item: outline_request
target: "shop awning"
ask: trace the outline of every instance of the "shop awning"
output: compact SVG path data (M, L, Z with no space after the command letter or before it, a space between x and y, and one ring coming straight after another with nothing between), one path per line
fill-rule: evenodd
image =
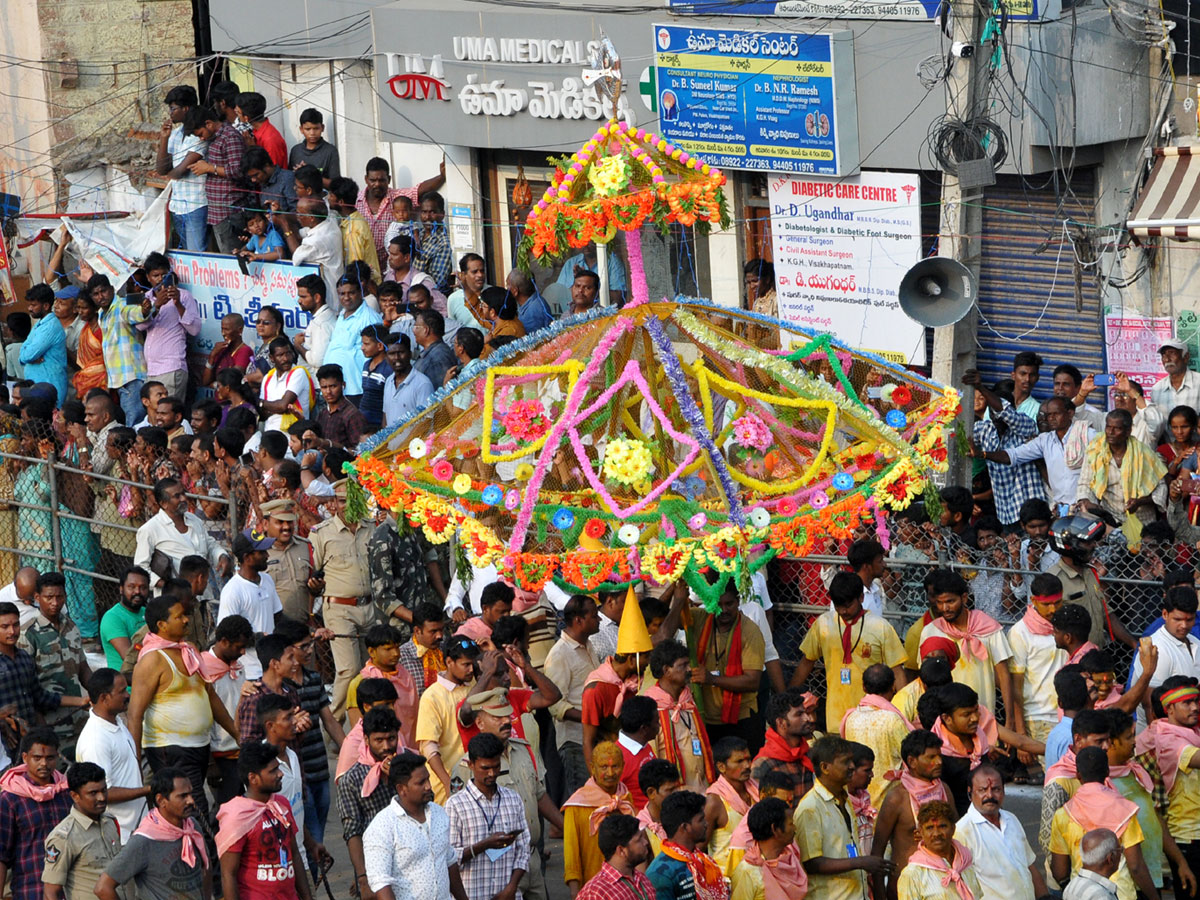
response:
M1153 168L1149 179L1143 188L1127 225L1128 231L1135 237L1162 237L1180 240L1200 240L1200 147L1155 147Z

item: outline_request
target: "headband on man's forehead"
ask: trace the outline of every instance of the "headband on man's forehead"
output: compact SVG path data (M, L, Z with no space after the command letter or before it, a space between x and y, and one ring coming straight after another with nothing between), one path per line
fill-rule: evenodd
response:
M1163 693L1161 698L1161 702L1164 708L1177 703L1200 698L1200 689L1190 686L1182 686Z
M1040 595L1036 594L1032 595L1032 599L1037 602L1046 604L1059 602L1063 597L1063 592L1060 591L1056 593Z

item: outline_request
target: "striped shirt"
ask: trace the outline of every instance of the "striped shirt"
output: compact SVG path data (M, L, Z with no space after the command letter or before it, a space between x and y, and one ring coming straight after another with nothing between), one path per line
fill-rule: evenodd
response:
M379 265L379 271L383 270L387 263L386 249L388 229L393 222L392 205L396 197L403 196L408 197L414 205L418 202L417 188L390 188L380 204L377 213L372 214L367 199L367 188L363 187L355 204L357 211L362 214L370 227L376 249Z
M169 211L176 214L185 214L195 211L207 205L205 189L207 175L197 175L188 173L174 181L169 206ZM208 142L204 141L192 134L185 134L182 124L175 127L168 138L167 150L171 158L172 167L178 167L190 153L196 153L203 157L208 150Z
M142 338L135 326L146 319L139 305L127 304L115 297L109 307L98 311L98 319L102 333L102 347L109 388L118 389L129 383L146 378L146 367Z

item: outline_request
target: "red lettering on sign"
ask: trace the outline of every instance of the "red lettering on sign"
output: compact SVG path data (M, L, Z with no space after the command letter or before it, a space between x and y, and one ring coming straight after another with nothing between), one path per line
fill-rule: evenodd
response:
M429 75L418 73L407 73L390 77L387 83L393 94L400 99L412 99L425 100L430 99L447 100L451 99L446 94L450 87L448 83Z

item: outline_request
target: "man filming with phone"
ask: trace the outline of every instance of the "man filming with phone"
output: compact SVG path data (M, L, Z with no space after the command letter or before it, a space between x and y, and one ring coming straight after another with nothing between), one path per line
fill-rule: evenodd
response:
M144 296L141 306L144 320L135 326L146 334L144 349L148 378L162 383L171 397L184 401L188 379L187 352L188 338L196 336L200 332L201 320L198 304L190 292L179 287L167 257L160 253L151 253L146 259L144 267L151 289Z

